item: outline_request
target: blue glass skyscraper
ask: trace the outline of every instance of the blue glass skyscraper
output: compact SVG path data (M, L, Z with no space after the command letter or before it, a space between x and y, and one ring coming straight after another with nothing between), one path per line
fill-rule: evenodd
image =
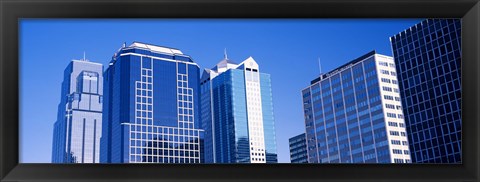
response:
M272 97L271 88L270 75L265 73L260 73L259 67L255 60L251 57L239 64L232 62L225 54L225 58L221 61L212 69L207 69L203 72L201 80L201 95L202 125L205 130L205 163L277 163L277 158Z
M427 19L390 38L398 76L404 110L413 163L462 163L461 141L462 137L461 106L461 19Z
M312 81L310 86L302 90L304 115L305 119L308 162L313 163L410 163L410 154L406 134L401 103L393 58L378 54L372 51L329 72L321 75Z
M302 133L302 134L295 136L289 139L290 158L290 162L293 163L308 163L307 149L306 142L306 138L305 133Z
M199 125L199 66L188 56L183 54L180 50L166 47L135 42L128 46L123 45L114 55L104 75L105 82L103 135L101 139L101 163L201 163L201 139L202 131Z
M75 60L71 61L64 71L64 78L62 84L60 102L58 106L58 111L57 120L54 125L52 156L52 163L99 163L100 138L102 134L102 108L103 78L102 76L103 68L102 64L91 62L84 59L82 60Z

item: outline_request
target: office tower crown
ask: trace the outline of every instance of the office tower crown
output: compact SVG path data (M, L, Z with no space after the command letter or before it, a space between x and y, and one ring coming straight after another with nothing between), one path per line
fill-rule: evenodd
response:
M197 65L190 56L183 54L183 52L178 49L150 44L143 43L135 41L127 47L125 42L121 47L115 52L109 65L113 65L116 61L119 56L130 54L128 55L134 55L138 56L143 55L148 56L152 58L167 61L179 61Z
M220 61L216 66L211 69L204 69L207 73L211 74L211 78L209 79L212 79L219 74L220 74L230 69L238 69L256 72L258 72L259 68L258 63L251 56L242 62L238 64L233 61L232 61L225 56L225 58Z

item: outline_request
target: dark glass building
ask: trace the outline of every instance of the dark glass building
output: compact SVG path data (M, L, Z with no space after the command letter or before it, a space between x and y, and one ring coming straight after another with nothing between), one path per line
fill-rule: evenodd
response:
M410 146L411 156L414 163L461 163L462 159L461 152L462 125L461 118L461 19L427 19L390 38L397 71L405 119Z
M117 51L104 74L104 93L103 122L100 159L102 163L201 163L201 155L202 131L199 122L199 66L188 56L183 54L180 50L166 47L135 42L129 46L124 45Z
M289 139L290 157L291 164L292 163L308 163L307 149L306 144L306 138L305 133L302 133L302 134L295 136Z

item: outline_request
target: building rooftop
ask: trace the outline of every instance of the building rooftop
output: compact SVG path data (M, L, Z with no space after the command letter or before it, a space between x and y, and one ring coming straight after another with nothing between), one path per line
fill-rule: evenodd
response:
M178 49L161 46L149 44L138 42L133 42L129 47L133 47L147 49L153 52L158 52L172 54L184 54Z
M331 71L327 73L322 74L318 77L315 79L311 81L311 85L312 85L326 78L330 75L343 69L343 68L361 61L371 56L376 54L376 52L377 51L373 50L347 63L342 65Z

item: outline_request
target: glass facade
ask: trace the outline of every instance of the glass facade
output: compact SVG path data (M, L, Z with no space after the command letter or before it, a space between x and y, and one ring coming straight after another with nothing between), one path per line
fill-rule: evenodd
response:
M88 60L73 60L66 68L64 72L64 76L61 89L61 95L60 102L58 106L58 111L57 120L54 125L52 156L52 163L98 163L100 151L100 138L102 134L102 126L103 80L102 76L103 68L102 64L86 61Z
M263 73L259 73L257 64L251 57L238 65L225 58L211 70L207 68L202 76L201 83L201 93L202 101L201 106L202 112L202 125L205 130L205 163L277 163L277 158L273 112L273 107L271 91L270 75Z
M302 133L302 134L295 136L289 139L290 157L291 164L292 163L308 163L307 150L306 142L306 138L305 133Z
M403 111L406 115L405 119L413 162L418 163L461 163L462 159L461 150L461 129L462 125L461 118L461 19L427 19L390 38L396 65L402 98Z
M202 131L199 124L199 108L197 102L199 102L199 66L179 50L135 42L128 47L124 45L114 56L104 74L105 80L105 94L103 136L101 140L101 163L200 163L202 159L201 155Z
M313 163L411 163L410 158L405 128L397 127L404 124L397 84L393 58L377 54L373 51L369 53L327 73L312 81L310 86L302 90L304 114L305 120L308 162Z

